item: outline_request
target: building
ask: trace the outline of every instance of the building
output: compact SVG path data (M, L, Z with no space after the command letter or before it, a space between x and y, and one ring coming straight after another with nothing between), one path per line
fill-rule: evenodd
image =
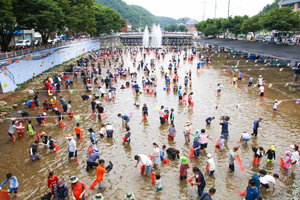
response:
M300 11L300 0L281 0L278 4L280 8L285 7L292 7L294 8L294 12L296 11Z
M197 30L194 24L190 25L186 28L188 28L188 32L190 33L197 32Z
M125 33L132 32L132 24L128 22L128 19L125 19L125 27L123 27L120 31Z

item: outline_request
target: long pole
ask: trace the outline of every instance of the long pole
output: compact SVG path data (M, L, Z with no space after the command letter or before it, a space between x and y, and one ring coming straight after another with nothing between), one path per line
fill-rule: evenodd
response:
M204 3L204 8L203 21L205 21L205 11L206 1L202 2Z
M217 5L217 0L215 0L215 14L214 18L216 18Z
M230 0L228 0L228 17L229 19L230 9Z

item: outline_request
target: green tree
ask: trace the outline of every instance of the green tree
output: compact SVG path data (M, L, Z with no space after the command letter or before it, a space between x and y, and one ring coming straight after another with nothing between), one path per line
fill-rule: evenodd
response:
M57 3L52 0L20 0L18 4L15 6L14 11L17 18L18 25L19 29L34 29L40 33L42 37L42 42L45 44L50 35L50 33L55 31L58 29L63 27L63 14L62 9L58 7Z
M208 24L208 26L205 26L207 27L203 30L203 34L206 36L207 36L211 35L216 36L217 33L218 35L219 31L216 26L215 24Z
M238 38L238 34L241 34L242 32L242 25L244 21L248 19L248 16L246 15L244 16L236 16L233 18L229 18L229 22L231 25L229 27L229 31L231 31L236 37L237 40Z
M176 32L178 29L178 25L174 24L172 25L171 25L167 27L165 27L165 30L169 32Z
M270 31L272 30L283 31L291 31L296 29L299 28L300 24L300 18L299 13L295 12L292 11L292 8L286 7L282 7L284 8L276 8L261 16L263 27Z
M279 7L278 3L280 3L278 2L282 0L273 0L275 1L271 4L266 4L268 5L264 6L262 10L258 13L259 15L267 13L267 12L276 8Z
M115 12L114 10L104 6L97 4L93 5L95 6L96 14L95 13L96 26L97 32L100 34L104 33L111 34L112 30L113 31L117 32L118 31L123 27L125 26L125 20L121 17L119 13Z
M184 25L179 25L178 28L179 33L180 32L184 32L186 28Z
M246 20L245 19L242 25L242 28L241 29L242 33L247 34L248 32L252 32L254 33L263 29L262 22L261 24L260 16L258 15L256 15L252 17Z
M13 13L13 5L11 0L1 0L0 3L0 39L1 51L5 52L8 51L8 46L10 42L14 35L15 28L16 22L16 18Z

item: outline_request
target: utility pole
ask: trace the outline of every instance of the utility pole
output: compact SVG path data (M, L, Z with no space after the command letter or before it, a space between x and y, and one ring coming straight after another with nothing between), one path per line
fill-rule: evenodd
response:
M230 9L230 0L228 0L228 17L229 19Z
M216 18L217 5L217 0L215 0L215 14L214 18Z

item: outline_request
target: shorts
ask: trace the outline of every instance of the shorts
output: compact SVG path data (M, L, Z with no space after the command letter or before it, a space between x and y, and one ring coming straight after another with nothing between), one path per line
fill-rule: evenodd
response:
M223 135L225 140L228 140L229 133L221 133L221 135Z
M294 74L294 79L298 78L298 75L300 74Z
M129 123L130 119L126 120L124 120L125 124L127 125Z
M230 167L231 172L234 172L235 169L234 164L229 164L229 169Z
M69 152L69 158L73 157L73 155L76 159L77 157L77 150L74 152ZM74 155L75 152L75 157Z
M146 167L146 174L150 174L151 170L151 165L150 165Z
M276 111L278 110L274 108L273 110Z
M99 163L87 161L87 165L89 168L93 168L93 166L96 166L97 168L98 164Z
M206 121L206 124L209 125L211 124L211 121Z
M17 192L18 188L12 188L14 189L9 189L9 193L15 192L13 193L17 194Z
M250 135L249 137L247 136L245 137L243 137L242 140L245 141L249 141L250 139Z
M63 112L67 112L67 105L63 105Z
M107 137L113 137L113 130L107 130Z
M221 92L221 89L216 90L219 92Z
M14 137L15 136L14 133L9 133L8 131L8 135L11 137Z
M187 179L187 176L180 176L180 180L182 181L183 179Z
M213 174L214 174L215 170L211 171L209 169L208 176L209 176Z
M252 82L249 82L248 85L248 87L252 86Z
M196 157L200 157L200 150L196 150L195 152L194 150L194 154Z
M182 100L182 96L179 96L179 100Z
M261 88L259 87L263 85L258 84L258 88Z
M262 97L263 97L264 93L265 92L260 92L259 96Z
M267 189L269 189L271 187L267 184L262 184L261 182L261 185Z
M49 149L52 150L56 148L54 146L50 146Z
M104 189L105 188L105 184L102 182L98 182L99 186L100 189Z
M207 148L207 143L203 144L201 144L201 150L204 150L202 149Z
M239 77L238 80L239 80L243 79Z
M184 137L187 138L185 137L190 137L190 134L188 134L184 133Z

